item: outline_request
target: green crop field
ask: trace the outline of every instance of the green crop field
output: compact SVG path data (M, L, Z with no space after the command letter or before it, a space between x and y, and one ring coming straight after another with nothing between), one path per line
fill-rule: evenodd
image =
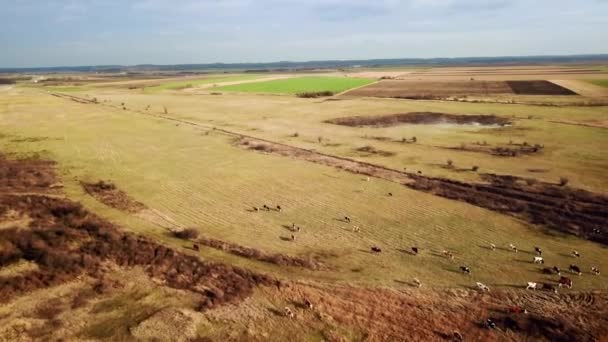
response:
M597 85L604 87L608 87L608 79L603 79L605 80L590 80L589 82L594 84Z
M366 85L374 82L374 79L338 77L301 77L294 78L251 83L219 87L214 89L225 91L249 92L260 93L294 94L306 92L313 92L330 91L334 93L339 93L354 88Z

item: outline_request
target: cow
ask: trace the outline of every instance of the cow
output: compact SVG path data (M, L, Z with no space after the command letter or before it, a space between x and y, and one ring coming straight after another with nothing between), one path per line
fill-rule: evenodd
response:
M542 249L539 247L534 247L536 253L540 256L542 255Z
M200 246L197 244L193 244L193 250L198 252L199 250L200 252Z
M564 287L571 288L572 286L572 281L570 278L562 276L559 280L558 282L558 286L560 287Z
M495 322L491 319L487 319L486 322L486 327L489 329L495 329L497 327Z
M484 284L480 282L477 282L476 285L479 290L483 292L488 292L490 291L489 287Z
M546 267L542 269L542 273L545 274L553 274L554 272L554 270L553 269L549 267Z
M572 255L578 258L580 258L580 254L579 252L575 250L576 251L572 251Z
M542 289L546 291L554 292L556 294L558 293L556 288L552 285L547 283L543 283L543 285Z
M569 267L569 271L580 276L582 273L580 269L581 268L576 265L572 264Z
M454 255L449 251L447 250L443 250L443 255L452 260L454 259Z
M465 274L471 274L471 271L469 267L465 266L460 266L460 270Z
M254 206L253 209L254 210L252 211L259 212L259 208Z
M536 265L536 263L540 264L544 264L544 259L541 257L535 256L533 261Z
M509 246L513 251L517 253L518 251L517 247L513 244L511 243L510 242Z
M412 247L411 249L414 255L417 255L419 251L418 247Z
M289 307L285 307L284 312L286 317L290 318L288 319L293 319L295 316L293 312Z
M493 243L492 244L491 242L490 247L493 252L496 248L496 245Z
M312 302L311 302L307 299L305 299L304 302L305 306L309 308L311 310L313 310L313 306Z
M291 241L295 241L296 239L296 237L293 233L291 236Z
M345 216L344 218L344 222L345 221L349 223L351 222L351 219L347 216Z
M267 210L265 211L270 211L270 207L265 204L263 205L263 209Z
M591 273L595 275L600 275L600 272L598 268L596 267L591 267Z
M382 252L381 248L374 246L372 248L371 246L371 251L374 253L380 253Z
M538 288L538 284L535 282L528 282L527 285L526 289L529 290L536 290Z
M389 192L388 195L390 197L392 197L393 196L392 192Z
M509 314L510 313L518 314L523 313L528 313L528 312L524 307L518 306L510 306L512 307L508 307Z
M561 276L561 269L559 267L555 266L553 267L553 271L557 274Z
M353 226L353 232L357 233L360 232L360 227L358 226Z
M282 209L280 205L278 205L277 204L276 209L278 212L282 212Z
M422 284L420 280L416 278L415 279L414 277L413 282L419 289L422 285Z
M465 340L464 339L461 333L457 331L454 331L453 334L453 341L457 342L461 342Z

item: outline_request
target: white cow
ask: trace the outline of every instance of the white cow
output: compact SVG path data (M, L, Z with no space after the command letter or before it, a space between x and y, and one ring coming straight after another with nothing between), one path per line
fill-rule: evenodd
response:
M544 259L541 257L536 256L535 255L534 260L535 265L536 263L539 264L544 264Z
M480 282L475 283L480 291L485 291L489 292L490 291L489 287L484 284Z
M528 282L527 285L526 289L529 290L536 290L538 288L538 284L535 282Z

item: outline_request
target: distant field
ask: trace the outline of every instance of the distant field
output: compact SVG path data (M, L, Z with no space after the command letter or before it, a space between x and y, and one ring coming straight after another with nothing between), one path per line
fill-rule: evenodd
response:
M604 87L608 87L608 79L603 79L605 80L591 80L589 81L590 83Z
M297 78L243 84L226 86L215 88L218 90L229 91L265 93L294 94L305 92L310 92L331 91L335 93L339 93L350 89L366 85L375 81L373 79L359 78L333 77L301 77Z
M194 87L202 85L206 85L215 83L253 80L263 77L259 75L240 75L238 76L222 76L210 78L196 79L192 79L181 81L173 81L150 87L146 87L145 90L148 92L152 92L166 90L176 90L186 88Z

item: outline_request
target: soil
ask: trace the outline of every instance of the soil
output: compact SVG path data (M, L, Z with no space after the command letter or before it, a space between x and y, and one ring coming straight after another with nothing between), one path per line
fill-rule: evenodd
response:
M136 201L126 194L126 193L119 189L111 182L100 181L96 183L81 182L81 184L87 193L105 205L130 213L137 213L147 208L144 204Z
M404 172L365 162L339 157L268 141L249 138L237 139L237 145L253 150L296 158L335 167L351 172L379 178L403 184L413 189L460 201L520 218L550 230L571 234L608 245L608 197L604 195L552 184L539 182L528 186L528 180L512 176L484 175L489 183L469 183L440 178L427 177L419 174Z
M511 119L494 115L466 115L426 112L412 112L410 113L405 113L375 116L357 116L338 118L327 120L326 123L356 127L388 127L403 124L454 124L463 125L467 124L476 125L504 125L511 124Z
M499 81L477 81L473 80L461 81L414 81L392 80L383 80L374 84L347 92L345 95L352 96L381 97L395 98L428 99L451 97L458 97L474 95L482 95L484 96L504 94L513 94L512 90L505 82Z
M506 81L507 85L512 89L515 94L520 95L578 95L573 91L551 82L543 80L538 80L534 81Z
M45 161L31 158L16 160L7 159L0 154L0 193L22 193L24 192L49 193L62 186L58 182L54 172L54 163L50 161Z
M67 282L85 274L98 278L102 263L111 262L122 267L143 266L148 275L169 287L186 290L198 295L200 299L199 309L203 310L220 304L236 302L251 295L255 287L262 285L278 285L277 281L267 276L223 264L203 261L196 257L183 254L145 238L121 231L117 227L89 212L79 204L66 199L43 195L0 193L0 213L12 211L25 214L32 219L27 228L8 228L0 230L0 267L24 261L36 264L35 269L15 276L0 277L0 301L5 302L31 291L46 288ZM26 172L33 162L24 162L23 171L19 161L10 161L13 171L11 183L20 187L32 183L35 191L42 181L32 181L30 172ZM55 179L51 168L46 167L42 178ZM50 164L41 162L45 167ZM33 190L25 188L29 193Z

